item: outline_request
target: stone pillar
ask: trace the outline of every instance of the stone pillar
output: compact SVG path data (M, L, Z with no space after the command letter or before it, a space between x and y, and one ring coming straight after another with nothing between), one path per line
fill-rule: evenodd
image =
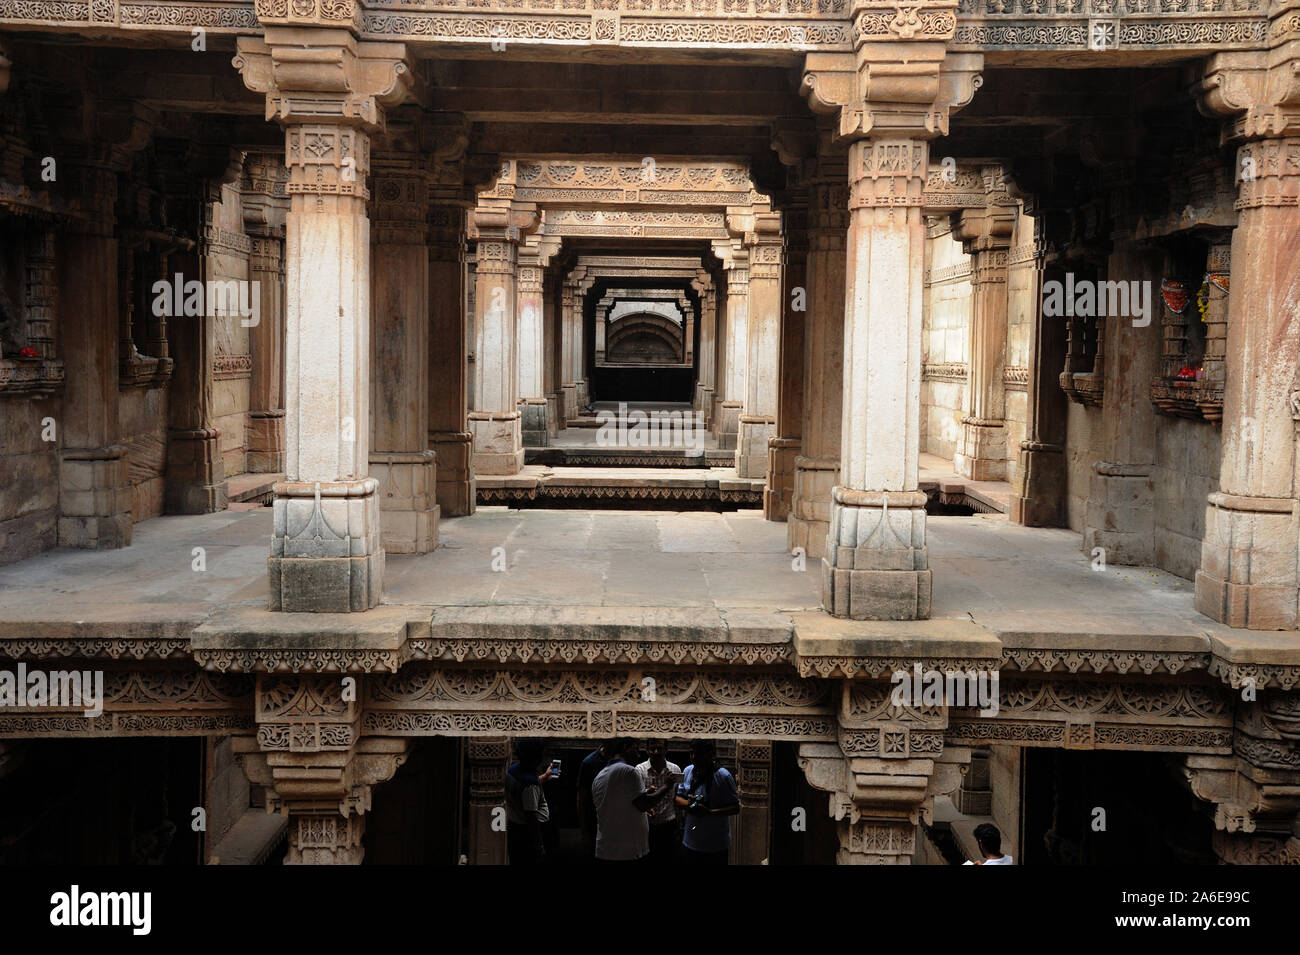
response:
M1006 400L1003 376L1006 360L1008 251L1016 217L1015 200L1008 196L998 167L985 167L982 171L986 189L986 206L953 215L954 236L962 241L964 253L971 256L972 312L967 348L969 372L965 412L953 465L958 474L976 481L1004 481L1007 476Z
M1068 416L1068 400L1059 387L1060 369L1064 368L1067 338L1065 325L1058 317L1043 315L1042 293L1047 271L1046 211L1037 211L1032 220L1033 250L1032 296L1028 296L1034 310L1030 326L1027 438L1020 444L1017 473L1011 505L1011 520L1027 526L1063 526L1065 522L1066 467L1064 451ZM1025 215L1017 225L1017 231L1028 228ZM1052 279L1060 281L1059 269L1053 269Z
M749 278L748 259L744 250L732 247L726 261L727 281L724 389L717 424L718 447L722 450L737 450L740 422L747 386L748 334L748 290Z
M370 440L370 224L366 212L371 132L382 126L382 108L400 102L413 80L401 43L360 43L348 31L331 27L267 26L265 39L240 36L235 63L249 88L267 95L267 114L285 126L289 205L286 223L286 478L275 485L273 538L268 566L272 610L346 612L373 608L381 598L384 561L377 481L368 475Z
M576 291L573 316L573 329L571 338L572 352L571 359L574 385L575 417L583 411L589 403L588 384L586 377L586 332L585 321L586 297L595 282L590 278L584 278L579 284Z
M1296 279L1295 251L1300 248L1300 165L1300 113L1292 93L1296 70L1300 68L1300 38L1285 26L1297 13L1295 2L1275 4L1271 67L1266 70L1260 56L1217 54L1207 66L1206 105L1215 112L1233 117L1225 124L1224 139L1240 142L1236 163L1239 217L1231 245L1232 276L1228 312L1220 490L1209 496L1200 568L1196 578L1197 610L1229 626L1256 629L1294 629L1300 626L1300 549L1298 545L1296 476L1300 463L1300 284Z
M429 210L428 272L429 276L429 445L436 455L436 495L441 514L449 517L472 514L475 509L476 488L472 459L472 434L468 429L468 332L465 304L465 205L453 197L435 196Z
M1094 464L1086 513L1083 547L1088 555L1101 547L1107 564L1148 565L1155 562L1152 464L1155 458L1156 413L1150 398L1150 382L1159 372L1162 331L1160 324L1151 319L1163 268L1163 254L1153 247L1119 246L1108 259L1106 282L1144 282L1151 297L1151 312L1146 319L1123 314L1104 317L1106 344L1102 447L1106 456Z
M250 410L246 439L248 472L284 473L285 414L284 387L284 276L283 255L285 218L289 204L285 190L287 172L279 154L249 154L244 164L243 212L246 231L251 237L250 276L260 300L258 322L249 329L249 349L252 360L250 380Z
M771 843L771 809L770 805L772 749L771 741L738 741L736 754L737 782L740 795L741 808L733 828L732 862L741 865L761 865L769 859Z
M508 206L485 206L481 203L474 213L477 236L475 310L477 333L474 373L474 404L469 416L473 440L474 467L478 474L508 475L518 473L524 462L520 414L517 404L517 296L516 281L518 229L509 225Z
M548 442L544 380L544 367L543 285L544 265L538 236L530 236L524 248L520 249L517 272L518 332L518 358L517 379L522 443L529 447L544 447Z
M834 490L823 577L823 604L832 615L857 619L918 619L930 616L931 578L925 541L926 497L918 488L921 347L925 229L921 212L922 194L928 163L928 141L901 137L856 141L849 147L850 213L847 253L844 364L844 397L840 484Z
M427 245L427 184L417 156L386 155L375 175L372 287L370 426L371 432L370 470L378 484L382 546L387 553L427 553L437 544L439 509L436 499L436 453L428 448L429 416L429 255Z
M545 358L543 388L547 404L546 416L548 437L556 437L561 426L563 401L561 353L561 316L560 307L562 280L556 269L547 269L544 278L543 305L543 321Z
M767 485L764 498L764 512L766 520L781 521L787 520L792 508L796 462L802 450L805 338L807 321L806 261L808 249L806 196L801 192L796 203L784 210L785 234L785 255L780 306L782 316L778 381L779 388L776 431L768 443Z
M748 304L746 323L746 349L744 405L740 414L736 464L738 478L766 479L768 459L768 441L774 435L779 401L782 300L781 273L782 248L781 217L779 213L762 212L753 215L753 232L746 235L745 243L749 261Z
M173 317L169 325L170 346L175 362L169 391L167 451L163 509L170 514L202 514L223 510L227 505L227 490L221 448L222 431L217 425L217 401L214 362L218 354L218 322L229 322L235 319L218 315L217 304L205 295L200 315ZM239 154L222 147L203 157L204 168L198 172L199 195L189 199L199 204L202 239L196 251L172 255L171 263L176 269L172 282L206 281L220 265L222 238L208 221L213 205L221 202L223 184L233 181L241 172Z
M962 778L954 797L954 804L957 811L969 816L990 816L992 812L992 790L988 749L973 750L968 770Z
M71 221L67 230L58 236L54 265L60 312L59 331L66 375L60 433L58 546L106 549L125 547L131 543L133 492L129 481L127 451L121 440L118 410L118 245L114 235L113 209L117 192L116 173L110 168L86 165L71 170L88 216Z
M845 268L845 255L848 220L848 195L846 159L842 150L834 151L827 144L819 155L816 178L812 184L808 229L809 246L806 273L807 303L803 380L802 454L796 458L792 501L787 540L790 549L803 548L808 558L819 559L825 556L830 519L832 488L838 483L842 428Z
M574 338L577 333L575 326L575 312L578 308L576 285L572 277L563 283L561 296L560 331L561 373L560 391L562 397L561 416L566 424L577 416L577 387L574 377Z
M510 747L508 740L502 739L472 738L467 742L467 757L469 765L470 795L468 811L468 856L471 865L505 865L508 861L506 834L504 827L504 776L509 763ZM502 822L494 829L494 820L499 817Z
M596 307L594 322L594 358L597 363L605 360L606 344L606 334L608 322L608 315L611 303L606 297Z
M694 364L695 350L695 338L696 316L695 307L688 296L683 295L679 300L678 304L683 316L683 352L682 359L683 363L689 366Z
M697 354L697 377L694 408L704 412L706 418L711 417L715 387L716 341L716 313L717 299L709 274L700 269L693 284L699 295L700 308L699 335L699 346Z

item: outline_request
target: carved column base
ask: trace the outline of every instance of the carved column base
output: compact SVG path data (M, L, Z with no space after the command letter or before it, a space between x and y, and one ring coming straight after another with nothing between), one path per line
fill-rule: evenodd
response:
M1290 498L1249 497L1216 492L1209 494L1200 567L1196 576L1196 610L1228 626L1264 630L1291 630L1300 626L1300 570L1297 566L1297 533L1296 502Z
M773 437L768 441L768 462L767 467L768 483L764 497L764 518L771 521L786 521L791 514L793 503L795 472L795 463L798 458L802 443L800 439Z
M473 466L477 474L494 475L505 475L516 474L522 469L524 461L520 412L505 413L470 412L468 416L473 445Z
M823 606L833 616L864 620L903 620L928 618L930 614L932 579L925 542L925 494L919 491L901 492L858 491L836 486L832 492L832 509L823 567Z
M247 471L259 473L283 473L285 469L285 410L250 411L246 429L247 459Z
M561 412L563 397L562 393L553 393L547 396L546 423L548 436L553 437L557 436L560 428Z
M775 431L775 417L742 415L738 416L737 452L736 461L738 478L757 479L766 479L769 454L767 449Z
M127 452L121 445L96 449L65 449L61 455L57 542L59 546L93 549L114 549L128 546L132 538L133 516L132 510L133 492L129 482Z
M695 409L704 413L706 430L712 430L712 426L714 411L715 397L714 388L707 386L697 386Z
M202 428L192 430L168 432L166 480L164 494L164 510L170 514L204 514L224 510L228 502L220 446L221 431L216 428Z
M521 439L524 447L545 447L548 441L547 402L545 398L529 398L521 400L520 404L521 422Z
M967 417L962 419L962 429L954 459L954 467L958 475L977 481L1005 481L1007 472L1006 463L1006 430L1004 422Z
M1091 555L1096 547L1104 550L1106 563L1126 565L1147 565L1154 562L1154 509L1152 505L1153 484L1149 467L1142 465L1126 465L1099 461L1094 466L1086 512L1084 539L1084 552Z
M590 398L588 392L588 382L584 379L578 379L575 383L575 389L578 411L581 412L590 402Z
M576 418L578 413L578 404L577 387L576 383L569 382L562 385L561 390L563 397L563 418L566 423Z
M413 452L371 453L370 473L379 483L378 493L381 521L381 539L386 553L427 553L437 546L440 509L435 498L436 476L435 452L431 451Z
M1011 501L1011 521L1025 526L1042 527L1059 527L1065 525L1066 464L1063 449L1059 446L1026 441L1020 445L1015 493Z
M820 559L826 555L826 541L829 534L832 490L839 478L839 460L835 459L797 456L794 463L793 495L789 517L787 538L789 549L793 552L796 547L801 547L808 558Z
M472 433L468 431L458 432L430 432L430 444L436 455L436 496L441 515L449 517L462 516L475 513L476 490L472 462Z
M371 477L357 482L317 483L281 482L274 485L273 519L274 530L268 567L271 610L291 612L351 612L368 610L380 603L384 565L377 480Z
M731 401L721 401L717 413L717 434L718 448L722 450L736 450L739 442L740 418L743 406L741 402Z

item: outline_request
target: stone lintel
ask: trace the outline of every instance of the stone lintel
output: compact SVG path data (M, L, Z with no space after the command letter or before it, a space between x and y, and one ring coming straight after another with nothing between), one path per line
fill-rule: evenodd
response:
M990 630L968 620L944 618L909 621L858 621L833 617L817 612L792 613L795 631L793 644L796 663L802 676L837 677L880 677L919 662L924 669L996 669L1002 657L1002 644Z
M196 661L206 669L224 671L395 672L416 653L409 641L427 634L428 608L385 606L362 612L342 613L293 613L252 608L239 608L217 614L192 632L191 643Z
M1223 626L1206 627L1212 655L1209 672L1237 690L1253 680L1257 689L1267 687L1290 691L1300 686L1300 647L1293 631L1254 631L1234 629Z

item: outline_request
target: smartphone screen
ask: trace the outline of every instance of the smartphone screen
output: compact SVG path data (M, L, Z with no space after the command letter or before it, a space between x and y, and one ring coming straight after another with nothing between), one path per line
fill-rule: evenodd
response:
M561 772L562 761L559 759L553 759L551 765L551 772L552 778L557 778L560 776Z

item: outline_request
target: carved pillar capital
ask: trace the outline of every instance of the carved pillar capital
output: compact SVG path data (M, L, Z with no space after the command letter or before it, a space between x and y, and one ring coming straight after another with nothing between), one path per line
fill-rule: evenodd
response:
M949 54L944 47L956 29L956 3L923 1L883 8L861 0L854 14L855 53L811 53L805 59L802 92L814 113L838 114L838 138L899 137L928 139L947 134L951 111L967 105L982 82L983 54Z
M283 124L344 125L375 132L384 127L384 108L395 106L408 97L415 84L404 43L359 41L349 30L335 26L317 26L287 30L268 26L265 38L238 37L237 53L232 62L251 91L266 94L266 118ZM350 0L314 0L328 4L340 3L352 6ZM291 0L295 5L312 0Z
M259 674L255 703L256 736L234 738L235 751L249 779L267 788L267 811L280 813L290 818L289 864L360 864L363 853L361 842L365 813L371 809L372 787L391 778L408 756L411 740L360 736L360 689L339 676Z

